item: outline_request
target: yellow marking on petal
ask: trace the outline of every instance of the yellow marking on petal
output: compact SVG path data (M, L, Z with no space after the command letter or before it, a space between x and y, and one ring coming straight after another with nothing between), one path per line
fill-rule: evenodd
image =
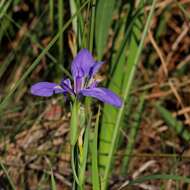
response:
M59 85L55 86L54 88L58 89L62 89L63 88Z

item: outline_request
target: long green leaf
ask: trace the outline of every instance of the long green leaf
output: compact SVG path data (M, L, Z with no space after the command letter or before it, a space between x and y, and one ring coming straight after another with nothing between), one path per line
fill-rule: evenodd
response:
M95 130L93 136L93 140L91 148L92 158L92 181L93 189L96 190L100 190L100 182L99 177L98 160L98 150L97 152L98 146L97 142L98 140L98 129L99 125L100 111L100 107L99 105L98 113L96 119Z
M80 105L78 101L76 100L75 100L72 106L71 116L70 127L71 131L70 129L70 142L72 146L76 146L75 145L77 141L78 135L79 121L78 123L79 117L79 113Z
M143 46L146 35L150 25L151 20L153 16L154 10L156 4L156 0L154 0L151 6L151 9L146 22L144 29L139 46L136 55L135 55L133 64L129 65L129 64L127 65L126 80L127 81L123 96L123 101L125 102L128 100L131 87L134 77L136 68L138 63L139 63L140 56L143 49ZM113 134L112 139L110 150L107 161L107 163L104 176L102 183L102 189L105 190L106 190L109 178L111 172L110 171L115 150L119 132L124 111L124 104L120 109L118 113L118 117L117 118L116 123Z
M82 152L80 155L80 161L79 176L79 180L80 188L83 189L84 189L85 179L86 164L87 164L88 153L89 137L89 130L91 122L91 118L89 118L89 122L87 128L86 126L84 137L84 141L83 145Z
M108 38L108 33L110 25L112 21L112 16L114 8L115 0L99 0L97 5L96 16L96 46L98 58L99 60L102 58L104 49Z
M112 106L108 105L104 105L102 120L102 124L100 128L100 132L99 139L100 140L99 147L99 163L102 168L101 170L103 170L107 163L107 156L109 152L110 148L110 144L112 137L116 119L117 117L118 110ZM125 67L126 60L125 49L127 45L127 41L126 39L124 43L122 43L122 44L118 51L118 53L116 54L113 62L115 66L114 72L112 75L112 77L108 86L108 88L119 95L120 94L121 94L123 79L125 73L123 68ZM125 48L122 47L125 46Z
M138 44L135 39L140 39L141 34L137 28L136 30L136 25L138 20L136 16L133 15L135 10L133 4L131 4L130 7L127 19L125 19L122 28L127 24L128 25L125 32L125 38L123 39L119 49L116 54L113 58L114 60L112 64L113 70L111 73L111 80L110 80L108 88L110 89L119 95L124 93L123 92L123 87L125 84L124 80L126 75L126 70L124 69L126 66L126 55L125 51L129 49L129 54L127 64L133 64L135 55L138 49ZM99 153L100 151L99 159L99 163L102 168L106 167L107 161L107 157L110 150L110 146L112 139L113 132L115 127L115 123L117 118L118 110L112 106L108 105L105 105L104 107L102 120L102 124L100 130L100 134ZM118 38L123 31L122 30L118 32ZM130 34L134 32L135 33L133 36ZM128 48L128 45L131 40L131 42ZM124 127L121 122L122 127ZM118 41L120 40L122 39L118 39ZM127 107L125 110L128 109Z

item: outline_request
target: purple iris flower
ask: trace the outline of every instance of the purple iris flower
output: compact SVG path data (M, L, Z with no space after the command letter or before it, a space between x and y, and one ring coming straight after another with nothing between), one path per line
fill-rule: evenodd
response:
M79 97L84 96L88 96L96 98L105 103L111 104L112 105L116 107L121 107L122 105L122 101L116 94L109 90L105 88L99 87L97 87L98 81L94 79L94 75L98 72L99 68L102 66L103 62L101 62L95 61L91 53L86 49L82 49L76 56L73 61L71 67L72 74L74 82L74 87L72 87L70 79L66 79L62 80L60 84L58 84L50 82L41 82L34 84L31 88L31 92L33 95L47 97L51 96L54 94L62 94L66 95L68 93L73 96L73 95Z

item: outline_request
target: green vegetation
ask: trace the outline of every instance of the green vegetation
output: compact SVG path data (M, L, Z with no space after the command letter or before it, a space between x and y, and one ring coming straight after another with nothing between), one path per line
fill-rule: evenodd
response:
M109 0L72 0L68 1L60 0L39 1L1 0L0 5L0 162L0 189L37 189L41 190L50 189L54 190L65 189L92 189L96 190L136 188L159 189L190 189L189 141L190 137L190 80L189 76L190 60L189 12L190 6L190 1L132 0L125 1ZM31 95L30 88L35 82L44 81L59 83L63 78L70 78L72 85L74 81L71 71L71 64L73 59L82 48L86 48L92 53L95 60L105 61L95 78L99 86L107 88L120 96L123 102L121 108L117 108L111 105L103 103L96 99L76 96L77 92L70 98L57 94L48 98L36 97Z

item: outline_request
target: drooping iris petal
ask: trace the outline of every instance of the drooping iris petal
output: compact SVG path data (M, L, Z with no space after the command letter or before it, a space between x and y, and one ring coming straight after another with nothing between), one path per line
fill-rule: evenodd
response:
M71 69L74 80L75 80L76 77L85 77L89 75L90 69L95 63L95 59L94 61L92 54L86 49L82 49L76 56L72 62Z
M95 62L91 68L90 68L89 72L89 76L90 78L94 76L98 71L104 62L100 61L101 62Z
M109 90L105 88L91 88L87 89L84 89L80 91L80 95L81 94L84 96L90 96L96 98L105 103L111 104L112 105L116 107L121 107L122 105L122 101L116 94Z
M60 93L64 93L64 91L62 87L55 83L45 82L40 82L38 83L37 83L33 85L32 86L30 90L30 91L33 95L47 97L51 96L55 93L56 94Z

